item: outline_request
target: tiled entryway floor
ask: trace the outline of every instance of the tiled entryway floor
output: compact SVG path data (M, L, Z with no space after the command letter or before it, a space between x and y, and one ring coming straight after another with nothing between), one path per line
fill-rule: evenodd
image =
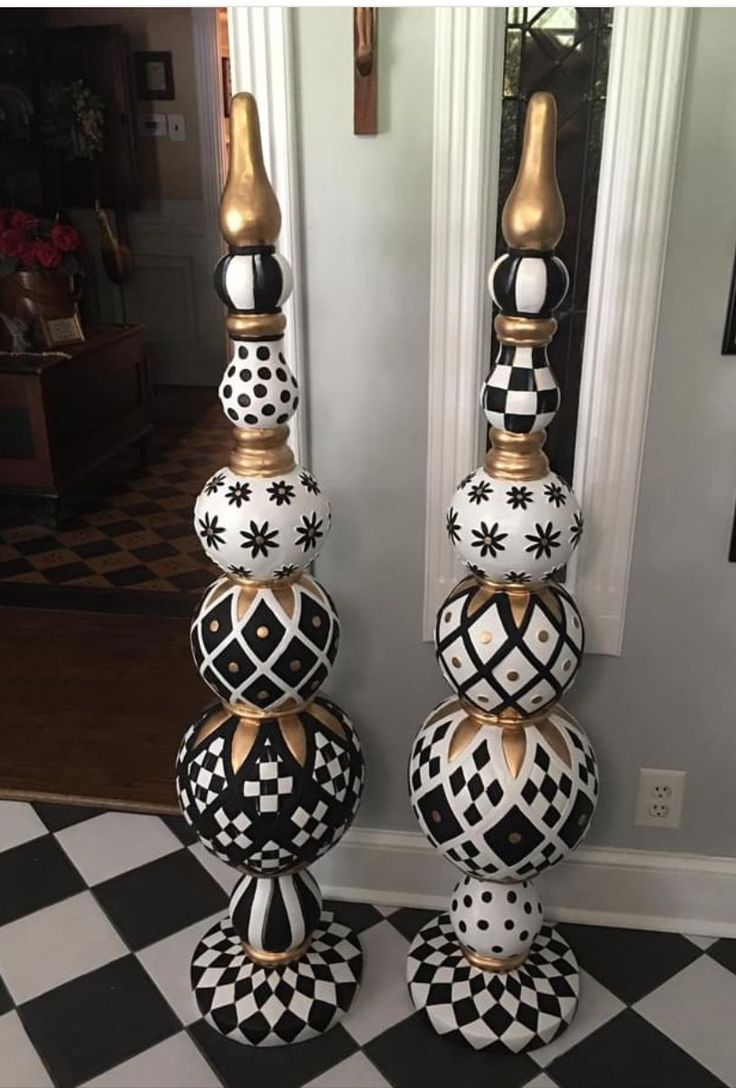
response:
M363 988L344 1022L322 1038L291 1047L257 1051L224 1039L200 1019L188 983L189 960L198 937L223 911L237 874L205 852L179 819L0 801L0 1088L94 1085L116 1088L286 1088L303 1085L348 1088L394 1085L398 1088L598 1088L699 1088L714 1085L736 1086L736 941L585 926L561 925L583 967L581 1003L573 1026L555 1042L528 1055L509 1056L480 1053L438 1038L410 1003L404 979L408 943L430 912L359 904L333 904L338 916L361 932L365 964Z

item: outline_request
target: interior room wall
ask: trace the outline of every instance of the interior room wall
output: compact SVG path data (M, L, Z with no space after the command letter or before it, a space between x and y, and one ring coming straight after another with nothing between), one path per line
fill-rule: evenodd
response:
M416 831L407 796L405 769L409 748L421 720L448 691L434 662L432 646L421 641L424 544L433 63L433 9L381 9L379 16L379 136L352 135L352 38L350 9L300 9L296 12L308 330L311 461L333 503L334 525L316 572L334 595L343 619L343 641L329 691L356 720L366 751L369 781L358 820L362 826ZM726 563L736 479L736 360L719 354L736 230L732 180L736 173L736 129L723 121L736 115L736 79L732 59L736 12L725 9L695 10L689 80L687 85L651 400L623 656L587 658L567 703L591 734L601 761L602 799L589 839L590 844L717 855L736 855L731 798L736 747L734 666L736 566ZM668 832L633 827L638 767L680 768L688 772L682 829Z

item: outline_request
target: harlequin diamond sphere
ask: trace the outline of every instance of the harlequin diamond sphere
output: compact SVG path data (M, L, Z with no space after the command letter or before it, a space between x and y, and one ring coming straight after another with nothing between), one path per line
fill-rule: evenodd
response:
M260 581L284 577L308 566L317 556L330 528L330 507L315 478L299 465L289 471L272 477L241 477L226 466L214 474L206 483L195 504L194 524L208 558L228 573Z
M254 341L233 343L232 355L219 387L219 397L227 418L242 429L270 427L287 423L296 410L299 402L297 382L286 361L283 352L283 338L275 341Z
M241 585L223 576L207 590L194 615L191 628L192 655L202 678L222 700L244 710L287 712L302 704L314 695L329 674L337 652L340 628L338 616L331 598L320 584L307 575L301 575L298 580L264 586Z
M533 884L528 881L507 885L466 876L455 887L451 902L450 919L458 939L465 948L486 957L506 959L528 952L543 923L541 902Z
M449 539L461 561L492 581L523 583L540 581L568 562L581 536L583 522L579 504L567 484L552 471L539 480L517 483L492 477L481 467L461 482L451 501L446 522Z
M409 766L409 784L412 807L423 832L436 847L463 872L471 876L512 881L528 879L563 859L585 834L596 804L598 789L597 765L592 747L575 719L560 707L524 726L501 727L473 718L457 697L451 697L438 706L420 729L412 749Z
M446 680L460 696L485 713L510 718L520 718L542 711L557 701L573 681L581 660L584 643L583 623L574 600L561 586L551 582L535 586L498 587L471 576L457 584L439 608L435 630L435 645L439 663Z
M207 848L223 860L253 874L273 876L310 863L334 846L353 820L359 804L364 782L364 764L359 741L350 720L339 707L320 695L298 713L259 720L241 718L220 705L209 709L186 733L177 758L177 792L183 815Z

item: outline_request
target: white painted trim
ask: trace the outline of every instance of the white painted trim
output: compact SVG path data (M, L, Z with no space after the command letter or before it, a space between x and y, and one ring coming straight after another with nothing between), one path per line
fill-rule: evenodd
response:
M431 243L427 494L425 540L424 638L431 641L437 608L460 574L445 533L445 509L458 482L479 461L481 437L481 414L477 403L483 373L490 353L490 303L486 294L486 274L492 260L497 189L505 8L436 8L435 21L434 109Z
M219 204L225 180L226 168L223 135L222 77L218 41L217 8L192 8L194 67L196 89L202 188L202 209L209 254L213 269L225 249L219 226ZM225 338L223 320L223 343Z
M582 846L558 866L540 875L537 885L548 917L554 920L736 938L736 859ZM420 833L353 828L337 847L313 867L325 896L390 905L441 909L447 906L449 893L461 875Z
M586 531L570 576L586 620L588 652L617 655L621 653L661 290L665 263L692 14L688 8L615 8L583 362L575 461L574 488L586 517Z
M284 353L299 383L304 387L306 372L306 340L304 326L304 267L301 254L300 194L297 127L294 84L293 10L287 7L230 7L228 11L229 20L232 92L250 91L257 99L266 167L281 208L282 224L278 247L290 263L294 274L294 290L284 307L287 318ZM308 458L305 406L307 398L303 397L292 424L292 444L297 461L306 462Z

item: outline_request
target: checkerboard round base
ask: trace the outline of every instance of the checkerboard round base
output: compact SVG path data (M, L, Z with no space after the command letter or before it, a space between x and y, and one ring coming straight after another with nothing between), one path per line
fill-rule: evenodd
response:
M267 1047L302 1042L321 1034L337 1024L349 1008L358 991L362 972L362 950L356 934L349 928L336 922L331 912L324 912L316 928L309 948L298 960L276 967L262 967L248 958L229 918L222 920L207 932L195 950L191 971L192 985L199 1008L208 1022L229 1039L249 1045Z
M534 943L528 957L520 967L505 973L486 972L468 963L454 934L448 913L442 913L425 924L414 939L408 955L407 979L412 1000L418 1011L423 1009L437 1034L460 1038L477 1050L489 1048L517 1053L550 1043L570 1024L577 1006L579 991L579 973L576 959L567 941L551 926L544 925Z

